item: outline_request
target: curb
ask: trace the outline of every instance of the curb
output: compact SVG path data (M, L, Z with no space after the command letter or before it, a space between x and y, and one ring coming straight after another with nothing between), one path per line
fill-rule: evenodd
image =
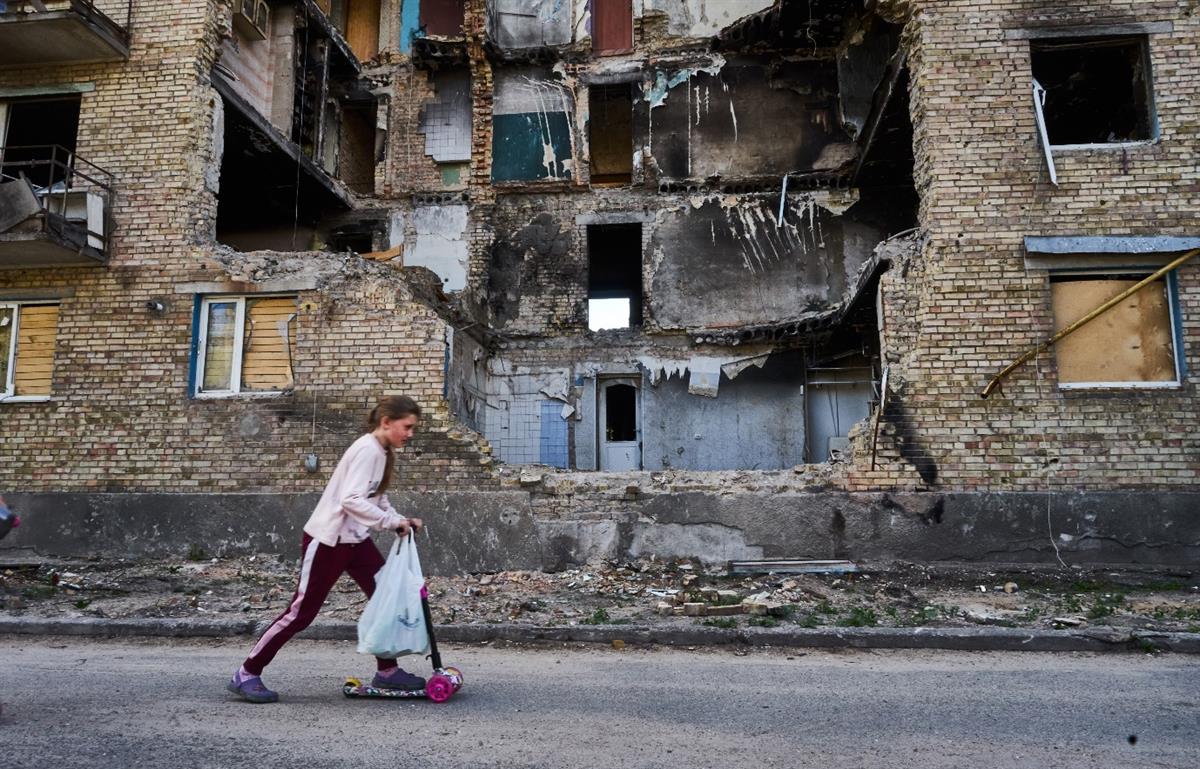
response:
M642 625L546 627L500 623L481 625L454 624L437 627L438 639L449 642L474 643L501 641L521 643L574 642L609 644L618 640L628 644L675 646L706 646L734 644L757 647L840 649L930 649L968 651L1127 652L1165 651L1200 655L1200 633L1176 633L1107 628L1061 631L988 627L970 628L847 628L785 629L657 628ZM208 638L254 636L264 629L266 623L254 620L41 618L0 617L0 635L24 635L128 638L133 637ZM356 640L356 622L327 622L312 625L297 637L313 640Z

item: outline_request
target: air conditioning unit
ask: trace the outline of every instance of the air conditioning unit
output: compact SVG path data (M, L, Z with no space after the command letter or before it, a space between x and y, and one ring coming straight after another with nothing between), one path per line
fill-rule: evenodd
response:
M268 36L270 8L267 0L233 0L233 23L235 28L248 38L259 40L265 40Z

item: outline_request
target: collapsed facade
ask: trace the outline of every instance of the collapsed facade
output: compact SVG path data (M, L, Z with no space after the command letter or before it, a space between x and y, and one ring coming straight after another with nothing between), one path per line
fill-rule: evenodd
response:
M1200 552L1194 363L1198 345L1196 231L1196 105L1188 99L1200 22L1181 2L1017 3L830 0L145 0L8 2L0 20L0 368L1 486L34 514L9 545L56 553L288 549L326 475L380 392L410 392L429 409L425 429L406 454L397 505L440 522L431 557L439 570L553 567L597 557L876 558L1186 562ZM1120 295L1116 305L1011 371L1005 366Z

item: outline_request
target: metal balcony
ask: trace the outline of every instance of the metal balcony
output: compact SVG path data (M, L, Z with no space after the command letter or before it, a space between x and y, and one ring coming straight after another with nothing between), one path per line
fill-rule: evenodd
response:
M0 151L0 269L17 269L104 265L109 258L112 227L111 208L115 196L112 175L61 146L32 146L28 147L7 147Z
M69 64L128 60L130 42L129 25L133 0L125 0L125 21L123 26L99 10L93 0L0 0L0 67ZM110 4L115 6L120 0L111 0Z

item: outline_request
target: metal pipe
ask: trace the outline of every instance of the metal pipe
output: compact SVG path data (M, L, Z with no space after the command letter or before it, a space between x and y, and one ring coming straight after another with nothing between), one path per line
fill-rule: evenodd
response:
M980 398L987 399L1000 382L1004 378L1017 368L1052 346L1061 339L1075 331L1150 283L1155 281L1188 261L1200 253L1200 248L1192 249L1103 304L1083 317L1059 331L1053 336L1022 355L994 376L980 394Z

